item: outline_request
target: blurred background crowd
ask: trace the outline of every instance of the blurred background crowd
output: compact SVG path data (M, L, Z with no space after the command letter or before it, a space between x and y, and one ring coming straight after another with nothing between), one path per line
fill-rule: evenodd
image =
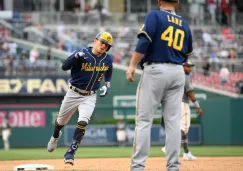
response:
M0 0L0 49L0 74L8 76L15 75L62 75L67 73L61 71L60 67L62 60L58 55L58 52L63 52L70 53L79 48L86 47L91 45L96 34L101 31L105 30L111 32L114 38L114 45L110 52L113 56L114 62L126 66L136 45L137 40L136 36L146 14L149 10L158 9L156 0ZM243 93L243 0L182 0L176 12L190 23L193 35L194 53L190 58L196 65L193 74L193 80L195 84L212 87L233 93Z

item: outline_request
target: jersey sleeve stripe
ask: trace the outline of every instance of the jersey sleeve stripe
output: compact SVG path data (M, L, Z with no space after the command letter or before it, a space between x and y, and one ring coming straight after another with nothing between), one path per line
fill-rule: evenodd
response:
M193 50L192 52L186 54L186 56L192 55L193 54Z
M97 81L98 76L100 71L98 71L95 79L94 80L92 87L90 88L90 92ZM102 61L107 57L107 52L104 58L100 60L99 65L100 66Z
M95 71L96 70L94 70L88 84L85 90L87 90L93 78ZM93 57L88 51L88 53L94 60L94 66L96 66L96 61L95 57ZM90 90L91 92L91 89Z
M146 36L152 44L152 40L148 34L144 31L140 31L138 34L138 36L141 34L147 35Z

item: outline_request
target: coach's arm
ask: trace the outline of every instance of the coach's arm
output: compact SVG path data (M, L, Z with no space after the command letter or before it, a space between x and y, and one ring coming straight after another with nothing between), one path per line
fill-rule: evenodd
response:
M203 112L197 100L196 99L194 91L190 91L186 92L186 94L189 98L194 104L196 108L198 115L199 116L200 116L204 113Z

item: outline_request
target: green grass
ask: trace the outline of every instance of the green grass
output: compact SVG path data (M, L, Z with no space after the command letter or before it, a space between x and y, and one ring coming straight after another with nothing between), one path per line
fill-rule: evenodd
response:
M32 160L43 159L62 159L65 152L66 152L67 148L58 148L52 153L48 153L46 149L47 148L30 148L26 149L12 149L9 151L0 150L0 160L29 160L34 159ZM80 146L75 156L75 158L114 158L127 157L131 157L132 147L84 147ZM195 156L215 157L226 156L243 156L243 146L192 146L191 145L190 150ZM154 146L156 147L151 147L150 152L150 157L161 157L165 155L161 152L161 151L159 146Z

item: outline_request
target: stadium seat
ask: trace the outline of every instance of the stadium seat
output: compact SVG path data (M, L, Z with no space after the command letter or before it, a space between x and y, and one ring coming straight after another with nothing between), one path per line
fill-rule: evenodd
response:
M209 76L205 76L201 74L196 74L194 73L192 77L194 83L203 85L207 86L211 88L219 89L225 91L233 93L235 93L237 92L235 88L235 83L239 80L243 80L243 73L237 72L235 73L231 73L229 76L229 78L227 83L223 85L220 84L220 77L218 73L214 73Z

